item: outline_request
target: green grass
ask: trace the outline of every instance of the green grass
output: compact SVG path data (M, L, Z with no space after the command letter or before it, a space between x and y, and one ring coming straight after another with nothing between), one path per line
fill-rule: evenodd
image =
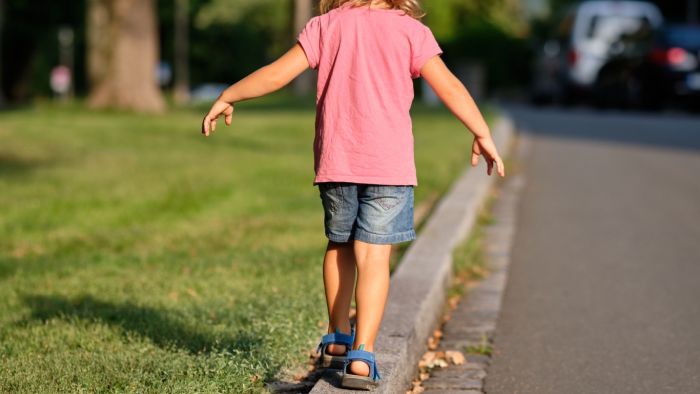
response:
M466 238L456 246L453 252L453 267L454 279L448 293L448 297L464 295L465 287L465 283L470 280L478 280L483 278L486 274L488 270L488 263L486 259L483 245L485 228L489 225L493 223L494 219L491 210L496 197L491 190L491 194L487 198L477 215L476 222L472 230Z
M476 345L471 345L464 348L465 353L470 354L475 354L487 356L491 356L493 352L493 346L489 341L485 334L483 334L480 342Z
M291 105L288 100L276 98L238 106L233 128L221 128L207 140L198 133L202 110L183 109L159 116L89 111L77 105L65 107L46 105L0 114L0 392L27 393L92 392L192 393L264 391L264 382L290 378L301 371L325 324L325 307L320 267L325 246L320 199L313 185L313 110L311 100ZM467 164L472 136L444 110L426 110L417 108L414 126L419 185L416 189L416 205L433 193L442 193Z

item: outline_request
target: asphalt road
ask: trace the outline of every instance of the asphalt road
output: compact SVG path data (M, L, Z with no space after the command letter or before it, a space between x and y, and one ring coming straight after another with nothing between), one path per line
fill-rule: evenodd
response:
M517 124L531 142L531 148L523 162L526 181L519 204L509 280L495 337L493 362L486 378L486 394L545 393L700 393L700 117L677 114L640 114L510 107Z

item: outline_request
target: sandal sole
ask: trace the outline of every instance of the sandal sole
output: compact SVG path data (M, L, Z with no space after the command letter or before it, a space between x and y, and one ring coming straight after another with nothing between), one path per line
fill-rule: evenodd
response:
M360 376L359 375L345 374L342 378L341 383L341 387L362 390L371 390L379 385L379 383L368 377Z
M338 369L342 369L347 357L343 356L323 355L321 361L321 365L323 368Z

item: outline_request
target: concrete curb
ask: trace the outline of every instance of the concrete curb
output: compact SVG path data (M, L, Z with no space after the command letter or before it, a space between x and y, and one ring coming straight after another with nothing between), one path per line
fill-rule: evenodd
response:
M455 246L467 236L473 227L479 210L496 176L487 176L483 159L476 168L469 167L439 202L417 238L407 250L392 277L388 301L376 345L376 358L382 378L375 393L402 393L410 388L420 357L427 349L427 341L432 331L438 324L452 275L452 253ZM492 134L499 151L504 152L514 134L513 121L507 116L502 116L493 127ZM340 372L330 370L325 372L311 391L312 394L331 393L350 393L355 391L340 389Z
M488 354L469 353L467 349L474 348L492 347L494 343L494 336L506 286L516 226L519 201L526 182L522 171L511 171L510 175L497 189L497 198L491 210L494 221L484 227L483 244L488 273L485 278L465 285L467 291L451 313L450 318L442 327L442 338L437 351L455 351L466 352L466 363L437 368L430 371L430 378L422 382L425 394L433 394L451 392L466 394L483 394L491 358ZM530 142L519 135L517 145L511 156L522 163Z

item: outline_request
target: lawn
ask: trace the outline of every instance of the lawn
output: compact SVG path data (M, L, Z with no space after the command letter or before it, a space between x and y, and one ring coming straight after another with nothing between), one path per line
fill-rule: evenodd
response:
M89 111L80 107L40 104L32 108L0 113L0 392L27 393L94 392L191 393L264 391L264 382L292 378L304 372L306 362L325 326L325 305L322 292L321 264L326 242L323 232L323 214L317 189L313 185L313 102L289 103L285 99L275 98L257 103L245 103L238 106L233 128L221 128L208 140L198 132L203 109L185 109L158 116ZM471 136L447 111L415 109L414 128L419 185L415 190L417 205L446 190L468 163Z

